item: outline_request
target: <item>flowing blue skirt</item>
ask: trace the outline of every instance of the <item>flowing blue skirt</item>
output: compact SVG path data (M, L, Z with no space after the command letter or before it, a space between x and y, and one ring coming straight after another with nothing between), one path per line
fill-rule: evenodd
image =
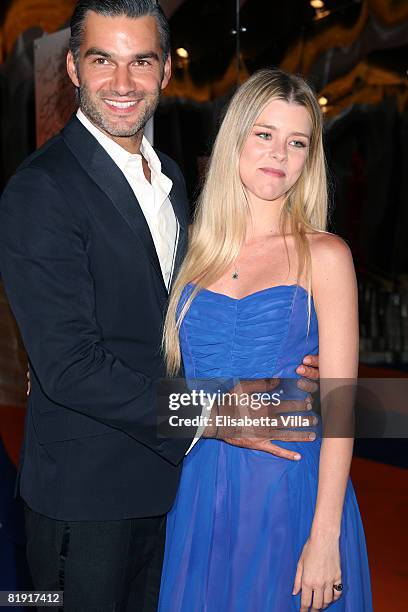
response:
M159 607L159 612L294 612L300 609L300 594L292 596L297 563L311 528L316 500L321 439L307 443L278 443L286 448L302 453L302 460L295 462L261 452L238 448L216 440L200 440L186 457L177 498L168 518L166 547ZM349 479L346 492L341 528L340 545L343 591L339 600L327 607L334 612L372 612L370 580L364 532L353 487Z

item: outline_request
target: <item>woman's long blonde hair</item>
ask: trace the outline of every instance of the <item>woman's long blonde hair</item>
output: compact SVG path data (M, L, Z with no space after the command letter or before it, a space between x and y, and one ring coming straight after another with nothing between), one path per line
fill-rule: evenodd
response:
M211 285L223 275L236 259L245 240L250 211L247 196L240 177L239 165L242 149L258 117L270 102L277 99L304 106L308 111L313 124L308 157L301 176L286 195L280 218L281 234L285 234L284 228L289 226L295 242L298 259L298 280L304 272L308 286L310 311L311 279L311 258L309 245L305 233L314 230L326 230L327 218L327 194L326 171L322 139L322 114L314 93L302 78L274 69L264 69L257 72L238 89L231 101L215 142L210 160L206 178L197 206L187 253L172 289L164 328L163 347L169 376L177 374L181 364L179 337L180 326L194 298L200 289ZM179 304L182 292L186 285L193 282L195 287L183 305Z

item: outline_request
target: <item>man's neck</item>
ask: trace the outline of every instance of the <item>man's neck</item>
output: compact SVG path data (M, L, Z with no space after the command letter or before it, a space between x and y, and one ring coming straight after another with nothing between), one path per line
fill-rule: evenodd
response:
M140 130L135 136L131 137L119 137L113 136L103 130L103 133L116 143L123 148L128 152L132 154L140 154L140 150L143 137L143 130Z

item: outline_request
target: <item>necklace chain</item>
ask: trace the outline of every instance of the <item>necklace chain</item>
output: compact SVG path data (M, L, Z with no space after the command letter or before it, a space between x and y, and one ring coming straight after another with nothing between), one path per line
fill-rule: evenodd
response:
M240 274L239 269L236 262L235 261L233 271L231 275L232 280L237 280L240 278ZM254 251L253 255L257 255L260 252L267 242L270 236L267 236L258 248Z

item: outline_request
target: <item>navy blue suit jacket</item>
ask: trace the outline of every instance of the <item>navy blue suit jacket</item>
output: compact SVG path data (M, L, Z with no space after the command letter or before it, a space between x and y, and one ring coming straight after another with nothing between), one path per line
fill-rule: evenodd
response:
M107 520L158 515L169 511L176 492L181 461L192 439L175 440L158 438L156 428L156 391L154 382L165 374L160 349L163 319L168 297L154 245L145 217L124 175L87 129L74 116L63 131L30 157L19 169L6 188L0 204L0 269L9 301L19 326L29 359L32 385L28 406L20 480L21 495L32 509L49 517L65 520ZM159 152L163 171L173 182L170 199L181 228L176 263L177 269L185 252L187 240L187 201L183 177L176 163Z

